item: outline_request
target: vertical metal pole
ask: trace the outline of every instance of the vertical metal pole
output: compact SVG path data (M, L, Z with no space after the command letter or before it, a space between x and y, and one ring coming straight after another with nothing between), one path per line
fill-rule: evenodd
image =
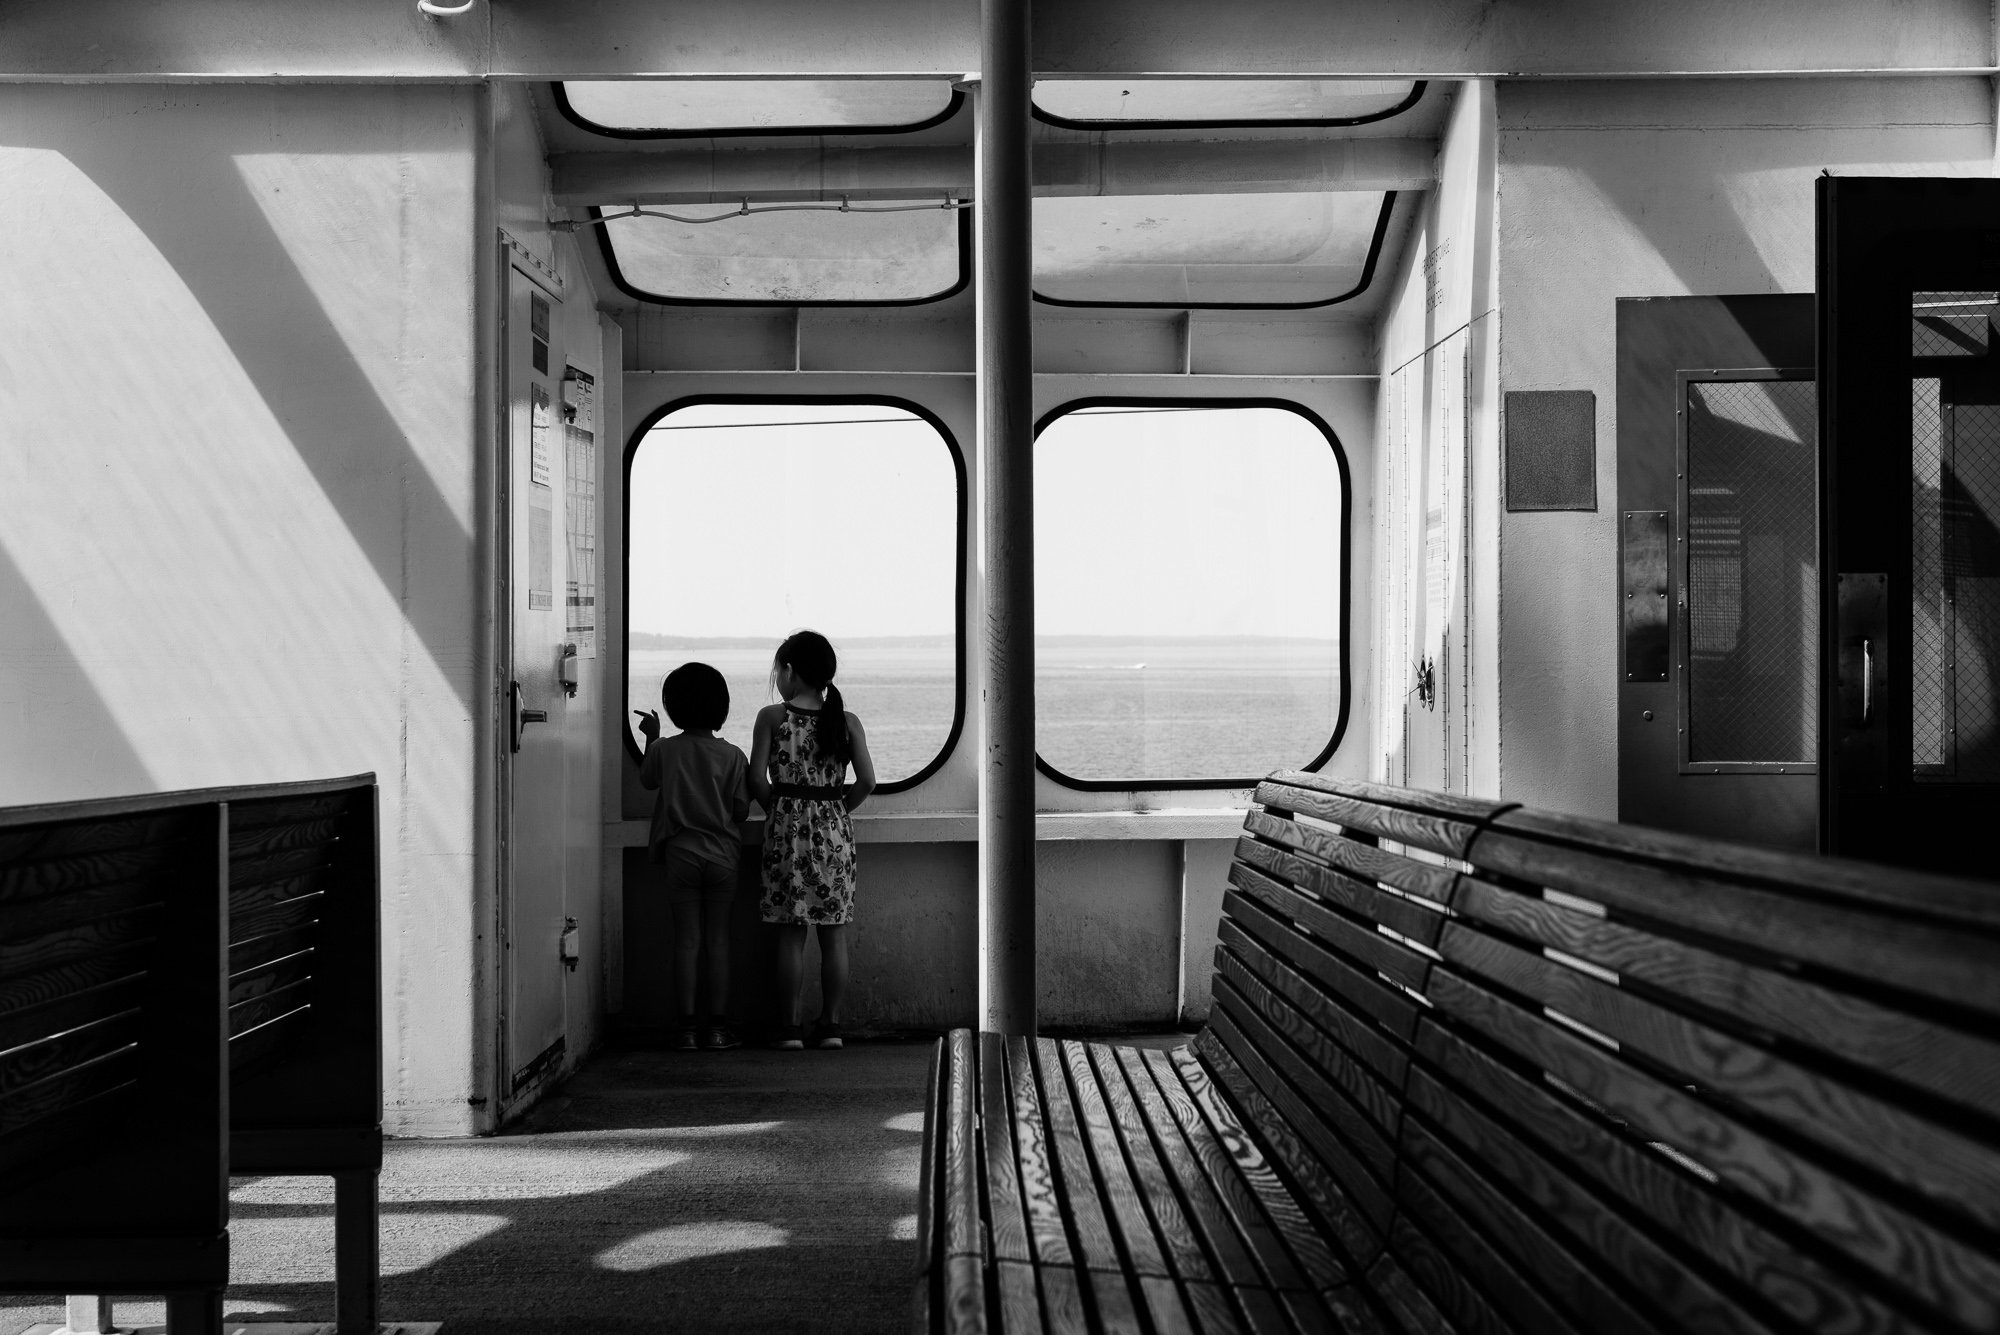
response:
M980 1027L1012 1036L1035 1033L1035 793L1033 471L1030 119L1030 0L981 0L982 77L977 94L976 181L978 392L981 494L979 548L984 614L984 669L980 685Z

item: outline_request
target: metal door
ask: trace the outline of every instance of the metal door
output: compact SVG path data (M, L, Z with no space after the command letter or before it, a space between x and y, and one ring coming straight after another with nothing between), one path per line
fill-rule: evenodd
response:
M1994 875L1993 828L2000 811L2000 358L1995 355L1994 323L2000 310L2000 180L1822 177L1818 183L1819 344L1824 467L1821 724L1828 779L1822 805L1825 848L1834 853L1903 865Z
M1809 852L1817 846L1818 499L1812 296L1771 296L1634 299L1618 302L1619 712L1619 816L1622 821Z
M564 457L559 379L564 365L557 314L559 298L547 281L510 264L503 336L508 463L507 507L510 537L506 596L512 663L506 766L506 882L502 899L502 1109L536 1094L536 1083L560 1068L566 1045L565 969L560 946L567 916L564 843L567 800L562 718L567 698L560 682L566 623L565 590Z

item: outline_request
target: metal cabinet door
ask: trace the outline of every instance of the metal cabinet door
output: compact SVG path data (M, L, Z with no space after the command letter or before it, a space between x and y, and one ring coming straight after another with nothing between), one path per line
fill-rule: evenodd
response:
M1623 821L1808 852L1817 845L1818 476L1812 296L1802 295L1629 299L1618 302L1618 440L1619 818Z

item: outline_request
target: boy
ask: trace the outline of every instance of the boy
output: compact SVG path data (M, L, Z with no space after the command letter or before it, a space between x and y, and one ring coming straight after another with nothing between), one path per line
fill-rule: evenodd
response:
M723 1024L728 994L730 912L736 883L742 823L748 816L747 759L739 748L715 735L729 714L729 690L720 672L705 663L686 663L665 677L661 701L680 734L661 740L659 718L653 711L635 711L647 743L640 776L643 786L656 791L649 842L650 861L664 865L675 926L678 985L683 1027L672 1046L680 1050L740 1047L741 1040ZM708 1026L698 1042L695 1015L697 958L705 948L707 962Z

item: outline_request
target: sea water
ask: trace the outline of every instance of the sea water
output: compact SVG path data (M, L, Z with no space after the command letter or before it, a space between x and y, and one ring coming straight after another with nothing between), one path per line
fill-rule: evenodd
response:
M1062 636L1037 645L1037 746L1044 761L1071 778L1104 780L1160 778L1247 779L1314 760L1330 739L1339 707L1339 645L1328 641L1197 638L1147 641ZM950 737L955 713L956 654L950 640L852 643L841 645L839 681L848 709L862 719L881 782L913 776L941 753ZM768 680L773 643L633 649L629 655L628 710L660 709L659 682L674 666L699 659L719 669L730 686L731 713L721 735L748 751L755 712L777 698Z

